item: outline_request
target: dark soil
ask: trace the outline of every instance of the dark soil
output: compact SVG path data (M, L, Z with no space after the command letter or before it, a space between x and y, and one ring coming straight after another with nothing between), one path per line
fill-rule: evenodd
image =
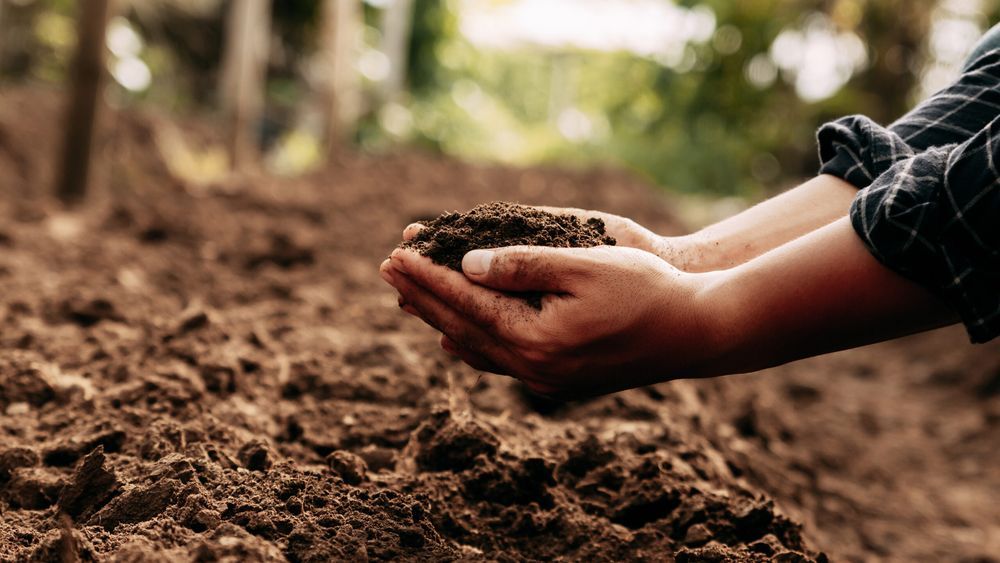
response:
M570 248L617 244L615 239L606 233L603 220L596 218L584 219L571 215L559 215L522 205L504 202L493 202L477 206L465 213L451 212L422 223L424 227L410 240L403 243L402 247L415 249L421 254L430 258L436 263L461 272L463 256L471 250L525 245ZM535 308L541 309L542 302L540 293L523 293L522 297Z
M327 169L297 180L250 176L220 186L187 184L170 173L155 145L162 118L108 113L99 151L107 157L87 206L69 214L48 203L59 105L46 91L0 91L0 561L294 561L377 560L810 561L826 550L834 560L989 561L1000 549L1000 349L968 346L957 329L799 363L748 377L666 384L572 404L539 404L510 379L483 376L440 351L434 331L399 312L393 292L378 279L377 267L407 223L496 199L607 210L629 216L662 233L678 229L665 202L646 186L620 173L470 166L423 155L337 156ZM202 143L214 138L210 125L182 124L186 138Z
M557 215L527 206L504 202L493 202L477 206L465 213L451 212L445 213L434 219L422 222L424 226L413 239L402 244L403 248L412 248L435 262L460 272L462 259L469 250L524 245L555 247L591 247L601 245L616 245L615 239L606 233L603 220L595 218L585 220L573 215Z

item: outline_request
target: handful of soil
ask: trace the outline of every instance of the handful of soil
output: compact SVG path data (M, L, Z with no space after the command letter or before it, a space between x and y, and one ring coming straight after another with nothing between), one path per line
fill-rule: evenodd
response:
M423 223L425 227L412 239L403 243L401 247L413 249L436 263L460 272L462 259L469 250L522 245L557 247L590 247L602 245L616 245L616 240L606 233L604 221L595 217L585 220L573 215L558 215L522 205L504 202L494 202L480 205L465 213L450 212ZM519 294L535 308L541 309L541 293Z

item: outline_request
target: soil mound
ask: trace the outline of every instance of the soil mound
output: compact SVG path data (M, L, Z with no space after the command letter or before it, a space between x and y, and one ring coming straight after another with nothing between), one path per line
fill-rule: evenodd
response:
M606 233L604 221L595 217L585 220L573 215L558 215L527 206L504 202L492 202L478 206L465 213L449 212L429 221L423 222L423 227L412 240L403 243L402 247L414 249L442 265L461 272L461 260L468 251L476 249L526 245L556 247L590 247L602 245L616 245L616 239Z
M604 245L616 245L616 239L606 233L603 220L596 218L584 219L572 215L558 215L523 205L504 202L491 202L476 207L465 213L450 212L423 223L425 228L421 229L413 239L402 244L403 248L412 248L437 263L461 272L462 257L472 249L494 248L525 245L570 248L575 247L583 248ZM541 308L541 294L524 294L524 298L535 308Z

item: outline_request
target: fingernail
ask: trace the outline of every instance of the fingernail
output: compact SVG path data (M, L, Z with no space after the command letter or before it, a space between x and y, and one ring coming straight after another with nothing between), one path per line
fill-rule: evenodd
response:
M462 267L463 271L467 274L476 275L485 275L489 270L495 252L487 250L472 250L463 256Z
M393 280L393 279L390 273L386 270L380 269L379 274L382 279L386 282L391 284Z
M401 272L407 273L404 262L402 257L404 253L404 251L400 249L395 249L390 255L390 259L394 267Z

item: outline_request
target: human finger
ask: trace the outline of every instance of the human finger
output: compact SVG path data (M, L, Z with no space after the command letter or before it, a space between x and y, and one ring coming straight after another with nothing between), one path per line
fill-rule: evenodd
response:
M412 240L417 234L421 230L425 228L425 226L418 222L414 222L416 223L412 223L405 228L403 232L403 240L406 241Z
M449 307L459 312L484 330L505 340L509 340L522 330L526 321L537 315L537 311L533 309L523 300L472 282L461 273L436 264L410 250L396 249L390 259L393 267L403 273L406 277L424 288Z
M393 283L405 303L404 310L416 316L448 337L450 341L456 344L458 349L463 349L473 353L489 361L491 365L502 367L505 360L509 360L509 353L495 338L481 329L458 312L452 309L434 295L400 272L393 272Z

